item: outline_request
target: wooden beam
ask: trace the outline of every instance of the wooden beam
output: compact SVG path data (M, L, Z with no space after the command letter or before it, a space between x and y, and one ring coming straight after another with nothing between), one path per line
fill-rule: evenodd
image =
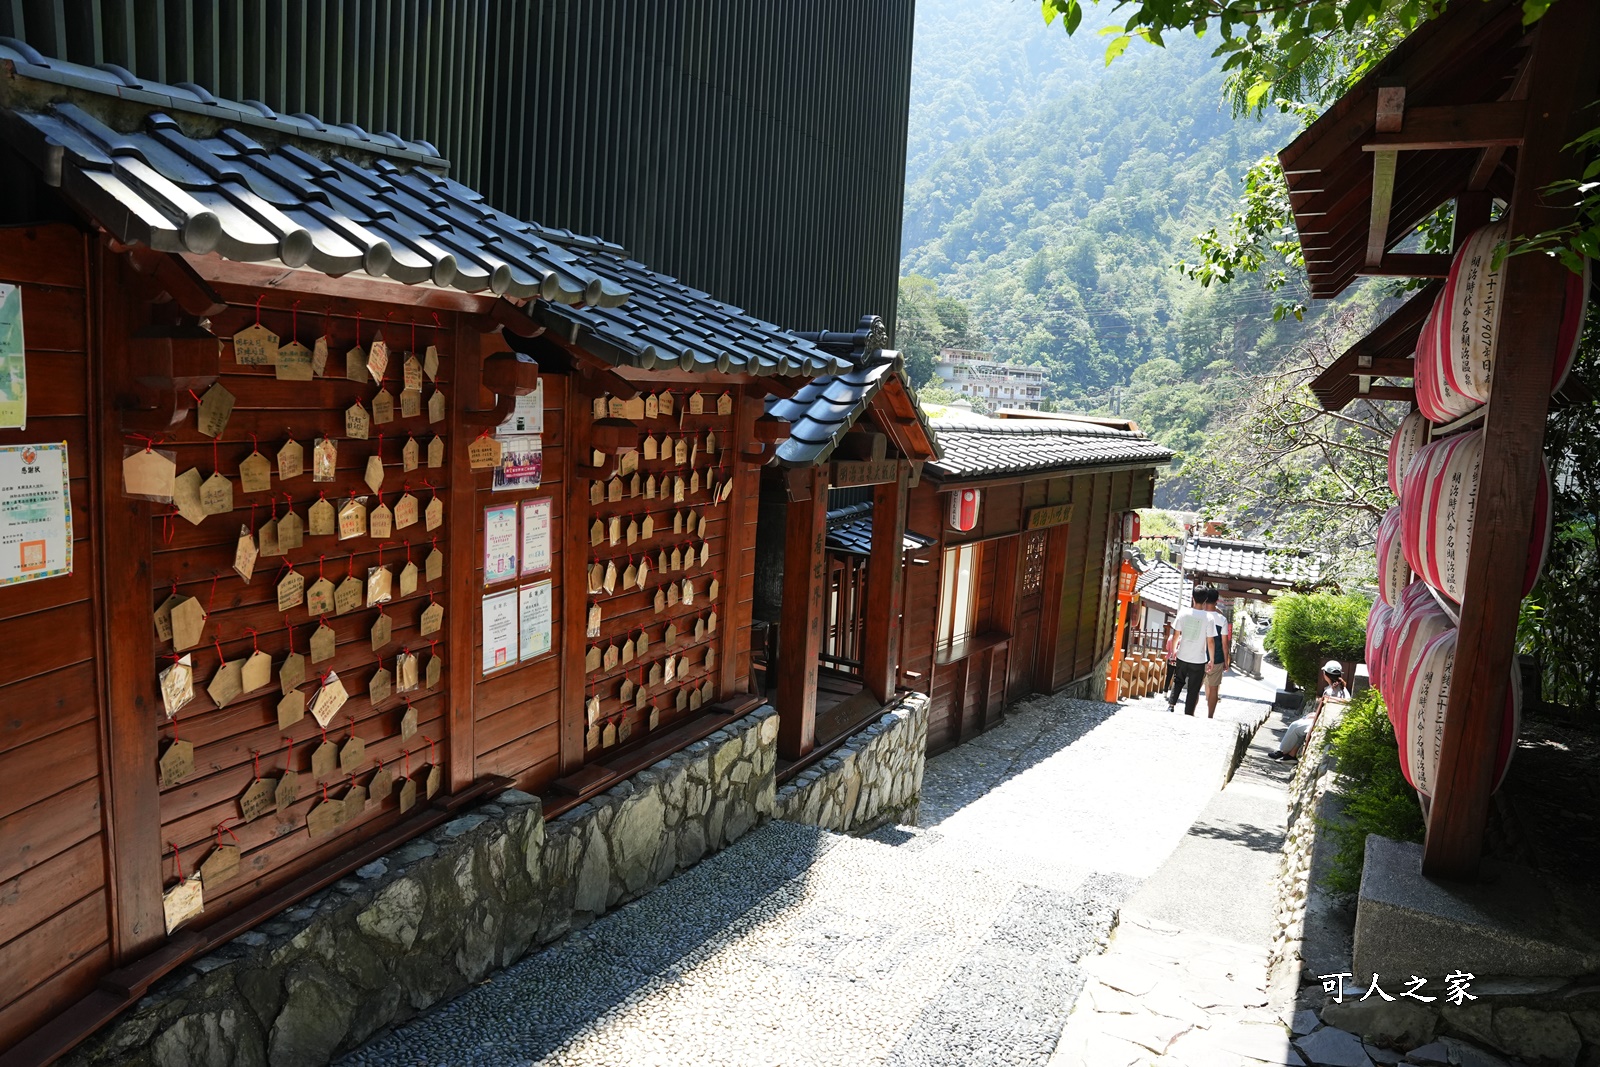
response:
M1380 133L1397 133L1404 127L1406 87L1402 85L1381 85L1377 88L1375 130Z
M470 464L467 445L473 435L464 429L480 394L483 344L499 342L498 335L480 335L478 323L468 316L456 316L451 346L455 387L451 395L455 426L446 429L448 483L445 488L446 573L442 598L445 608L444 708L445 736L445 789L454 794L467 788L475 778L475 736L474 687L480 668L474 653L481 612L481 582L477 576L481 553L478 547L478 504L475 490L477 477Z
M1354 399L1376 401L1390 401L1413 402L1415 398L1415 391L1413 387L1405 386L1387 386L1378 385L1369 387L1365 392L1358 392Z
M1470 545L1451 686L1442 733L1436 784L1423 851L1423 872L1432 878L1474 878L1479 866L1514 654L1515 632L1541 466L1551 373L1565 290L1564 267L1548 256L1511 256L1506 263L1494 390L1484 422L1484 444L1476 506L1477 535ZM1529 59L1528 121L1508 214L1511 234L1532 234L1566 224L1573 216L1542 193L1554 182L1577 176L1582 162L1564 150L1600 75L1600 54L1591 46L1600 30L1600 6L1584 0L1558 0L1539 23Z
M1356 274L1363 276L1400 277L1441 279L1447 277L1452 257L1446 254L1380 253L1380 257L1375 263L1370 259L1371 247L1369 242L1367 263L1357 269Z
M786 520L782 610L780 618L776 700L780 718L778 745L779 757L796 760L810 752L815 744L816 687L825 601L827 468L819 465L796 472L805 479L806 498L789 500Z
M719 590L722 597L717 692L722 701L748 689L749 673L739 673L740 644L750 642L753 601L742 601L739 596L745 550L753 545L755 531L745 520L745 507L752 494L759 494L759 470L738 458L735 452L731 461L730 477L733 486L726 504L725 541L725 571L722 575ZM755 418L763 409L763 400L740 389L734 392L733 422L736 429L735 440L746 439Z
M1527 104L1522 101L1497 101L1479 104L1412 108L1405 112L1403 125L1399 132L1377 134L1361 148L1367 152L1382 152L1479 148L1494 146L1510 147L1522 144L1524 128L1528 119Z
M1375 266L1381 263L1388 245L1388 233L1393 199L1397 158L1395 151L1375 152L1373 163L1374 174L1365 262L1367 266Z
M902 459L897 462L898 476L893 482L877 484L873 491L873 529L867 576L867 623L864 636L861 672L864 684L883 703L887 703L895 693L901 637L904 567L902 558L904 541L908 472L908 464Z
M1410 378L1415 376L1415 362L1413 357L1369 356L1358 356L1356 364L1347 371L1348 375L1376 377L1399 377Z

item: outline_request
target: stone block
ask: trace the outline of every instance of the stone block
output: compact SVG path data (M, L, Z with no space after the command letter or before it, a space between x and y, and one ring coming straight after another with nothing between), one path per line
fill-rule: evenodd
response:
M1326 1026L1307 1035L1297 1038L1295 1043L1308 1062L1324 1067L1369 1067L1371 1062L1360 1039L1353 1034L1335 1026Z
M1574 1067L1582 1046L1582 1039L1574 1024L1565 1014L1522 1007L1502 1007L1494 1012L1493 1025L1497 1047L1537 1067Z
M328 1062L349 1031L356 1004L343 983L333 979L317 964L301 963L285 976L285 1000L271 1028L269 1058L274 1067L320 1067Z
M1363 1001L1348 997L1341 1003L1328 1003L1321 1011L1322 1022L1358 1035L1364 1040L1379 1046L1409 1049L1425 1044L1433 1039L1437 1022L1436 1014L1422 1004L1407 1000L1385 1001L1375 995Z
M425 903L424 892L418 883L408 878L391 884L374 900L371 906L357 915L356 920L360 929L370 936L396 945L403 949L410 949L417 937Z
M1356 916L1353 971L1358 974L1442 976L1458 970L1486 976L1575 976L1600 972L1600 943L1589 930L1575 928L1564 920L1550 889L1526 868L1485 860L1484 882L1471 885L1436 882L1421 877L1421 846L1369 835Z

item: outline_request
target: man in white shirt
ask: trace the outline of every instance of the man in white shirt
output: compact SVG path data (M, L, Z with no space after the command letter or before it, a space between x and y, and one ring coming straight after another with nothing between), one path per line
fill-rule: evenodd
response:
M1219 591L1213 587L1207 587L1204 602L1210 615L1213 636L1204 680L1209 717L1213 717L1220 697L1220 684L1223 676L1231 666L1232 624L1218 609Z
M1203 590L1195 589L1191 606L1180 611L1174 620L1167 642L1167 657L1173 666L1173 687L1169 697L1169 712L1175 713L1179 696L1188 685L1185 697L1185 714L1193 716L1198 702L1209 657L1209 640L1212 635L1211 614L1202 601Z

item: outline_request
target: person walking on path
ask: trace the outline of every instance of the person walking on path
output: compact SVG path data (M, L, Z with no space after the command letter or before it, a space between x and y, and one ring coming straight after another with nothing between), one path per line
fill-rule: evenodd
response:
M1210 613L1204 603L1205 590L1197 588L1193 594L1191 606L1180 611L1174 621L1167 643L1167 657L1173 666L1173 685L1169 697L1168 712L1175 712L1179 695L1187 688L1185 699L1185 715L1194 716L1208 662L1211 631Z
M1218 610L1219 594L1217 589L1209 587L1205 591L1205 603L1209 613L1212 634L1204 680L1209 717L1214 717L1220 694L1220 685L1223 675L1231 668L1232 622Z
M1343 709L1349 699L1349 694L1342 677L1342 667L1338 661L1330 660L1323 667L1321 671L1324 687L1311 712L1298 718L1290 723L1277 748L1268 754L1270 759L1281 760L1297 758L1311 729L1315 726L1318 717L1325 711L1334 716L1342 716Z

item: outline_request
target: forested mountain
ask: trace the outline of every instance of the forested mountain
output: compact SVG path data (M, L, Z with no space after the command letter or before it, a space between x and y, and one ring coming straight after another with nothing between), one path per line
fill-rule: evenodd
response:
M1190 237L1227 215L1247 164L1294 136L1288 119L1235 120L1221 101L1221 76L1207 44L1181 35L1162 50L1137 44L1107 68L1102 37L1085 28L1072 37L1044 24L1037 4L1020 0L923 0L918 4L901 274L932 279L939 298L957 297L972 313L968 342L991 349L1007 360L1043 363L1060 406L1142 414L1150 428L1179 449L1192 447L1217 400L1206 383L1216 370L1257 365L1300 329L1299 323L1272 324L1270 298L1251 281L1208 291L1180 276L1173 264L1191 255ZM950 336L933 322L933 285L902 282L901 343L929 334Z

